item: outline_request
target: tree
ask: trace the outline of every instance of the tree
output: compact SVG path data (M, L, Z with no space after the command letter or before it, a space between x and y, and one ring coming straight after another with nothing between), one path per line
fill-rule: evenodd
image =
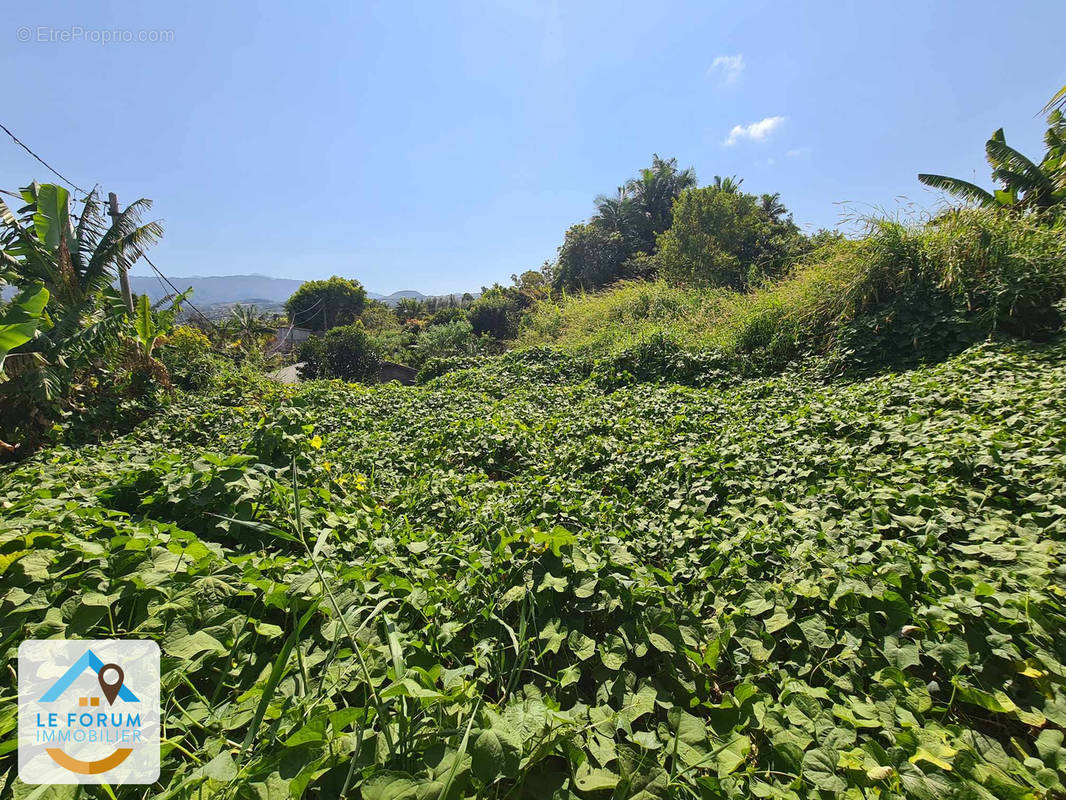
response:
M555 289L593 291L609 284L621 277L621 268L632 251L621 234L607 231L593 224L579 224L568 228L554 269L553 284Z
M653 153L652 167L641 170L639 177L631 180L626 185L626 191L636 202L646 222L646 230L642 232L640 249L651 253L655 246L655 235L668 229L671 225L673 204L683 191L696 186L697 180L693 169L678 170L676 158L666 160Z
M487 334L498 340L513 339L517 333L517 318L519 310L518 292L509 292L503 287L494 287L485 291L468 309L468 320L475 335Z
M95 189L83 200L79 215L71 214L69 192L59 185L34 183L19 191L25 205L16 214L0 199L0 268L5 279L21 290L45 288L48 293L46 318L33 337L9 351L0 378L0 403L4 408L0 428L9 440L17 434L32 444L69 403L75 372L101 361L116 344L122 329L129 319L128 311L114 285L119 257L131 264L163 234L159 222L142 223L140 217L152 204L144 198L133 203L107 225Z
M743 179L737 180L736 176L731 176L723 177L715 174L713 184L714 188L726 193L733 194L739 193L741 184L743 183Z
M395 313L398 320L402 323L412 319L420 318L426 312L426 307L424 303L417 298L405 297L401 297L397 302L395 308Z
M595 199L597 213L590 222L596 227L606 232L619 234L631 250L635 251L653 235L651 221L636 198L630 195L629 188L619 187L615 196L600 195Z
M297 326L319 331L324 331L342 325L354 323L362 311L366 301L366 291L358 281L333 276L327 280L315 280L304 283L286 302L285 306L291 323Z
M267 318L253 305L246 306L238 304L233 306L228 321L228 327L237 338L242 349L248 352L255 350L261 338L268 334L276 334L276 328L268 322Z
M786 207L780 200L780 193L763 193L760 197L760 207L764 214L771 220L775 222L779 222L789 213Z
M989 191L971 182L936 174L921 173L917 176L921 183L980 206L1042 211L1063 203L1066 199L1066 121L1061 110L1055 108L1048 116L1049 127L1044 136L1046 152L1039 165L1006 143L1003 128L998 129L986 143L986 158L992 169L992 178L1000 184L1001 188Z
M711 186L685 191L675 204L673 226L659 237L658 262L663 275L675 282L745 289L754 275L779 275L790 259L803 249L804 239L790 219L782 220L773 218L764 211L760 200L753 195Z
M379 354L362 326L357 324L333 327L322 337L313 337L302 343L299 350L299 358L304 364L300 371L302 379L336 378L348 381L373 382L379 373L381 362Z

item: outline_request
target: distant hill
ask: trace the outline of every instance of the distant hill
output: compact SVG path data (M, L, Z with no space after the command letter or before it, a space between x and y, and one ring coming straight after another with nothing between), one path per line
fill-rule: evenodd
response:
M273 303L285 302L302 284L303 280L275 278L258 275L236 275L232 276L207 276L175 277L170 279L180 291L193 287L192 301L198 305L210 305L222 303L249 302L256 300L264 300ZM131 290L138 294L147 294L154 302L169 293L155 276L131 276Z
M244 303L263 305L284 303L304 282L296 279L273 278L261 275L234 275L230 276L196 276L171 278L174 285L183 291L191 286L194 291L191 299L195 304L207 306L221 304ZM131 276L131 288L134 293L147 295L155 302L168 293L155 276ZM402 298L426 299L430 296L414 290L401 290L388 295L367 291L368 298L394 305Z

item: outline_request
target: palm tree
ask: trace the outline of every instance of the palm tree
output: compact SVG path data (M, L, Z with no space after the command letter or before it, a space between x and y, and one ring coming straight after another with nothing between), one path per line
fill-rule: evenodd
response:
M771 194L767 193L762 194L760 198L760 207L770 220L774 222L779 222L784 215L788 213L787 207L780 201L780 193L775 192Z
M679 171L676 158L666 160L653 153L652 167L641 170L639 177L628 182L626 188L638 205L641 211L649 221L653 233L664 232L671 224L673 203L683 190L696 186L696 176L692 167Z
M606 232L620 234L631 250L638 248L648 237L649 220L645 215L639 202L630 194L628 188L618 187L616 196L599 195L596 199L597 214L591 220L593 225Z
M919 173L918 178L921 183L981 206L1044 210L1066 201L1066 125L1062 112L1056 109L1049 114L1049 126L1044 138L1047 151L1041 163L1037 164L1006 143L1003 129L998 129L986 143L986 158L992 169L992 178L1001 184L1002 188L989 191L968 181L936 174Z
M0 241L3 263L13 271L17 285L41 284L50 290L51 300L49 308L84 311L96 296L113 290L117 264L120 256L131 264L163 234L159 222L140 223L140 214L151 207L150 200L142 199L130 205L106 228L101 206L95 188L84 200L80 216L71 215L69 194L62 186L35 183L19 191L26 204L17 217L0 199L0 224L4 228Z
M276 328L270 324L265 316L259 312L257 307L253 305L245 306L238 304L232 307L227 327L228 331L239 339L240 345L245 351L250 351L262 335L276 333Z
M739 193L740 187L744 179L737 180L736 175L724 177L715 175L713 186L720 191L729 194L735 194Z

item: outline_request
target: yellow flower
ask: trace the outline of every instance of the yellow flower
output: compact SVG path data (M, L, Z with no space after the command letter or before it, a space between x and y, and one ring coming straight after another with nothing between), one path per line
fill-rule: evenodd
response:
M366 476L362 475L358 475L355 479L355 488L360 491L365 490L367 485L367 480Z
M322 437L317 434L311 438L310 443L311 447L315 449L320 449L322 446Z
M325 470L325 471L330 472L331 470L331 462L327 461L325 461L322 465Z

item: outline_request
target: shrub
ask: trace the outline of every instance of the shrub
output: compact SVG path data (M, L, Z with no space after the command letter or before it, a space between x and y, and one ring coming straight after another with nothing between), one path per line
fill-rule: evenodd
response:
M500 291L490 292L484 294L470 306L468 313L473 332L478 335L488 334L498 340L513 339L517 332L517 315L518 309L517 298Z
M468 313L466 309L458 306L448 306L437 311L429 318L429 325L434 326L445 325L459 321L464 321L468 320Z
M381 359L365 330L359 324L336 327L330 330L321 338L313 337L300 345L299 357L304 364L300 371L301 379L327 378L336 378L349 381L372 382L380 370Z
M671 227L658 237L657 261L663 275L675 283L715 286L744 289L760 276L781 274L791 259L803 252L806 241L790 218L776 219L765 211L755 196L746 193L725 191L713 186L685 191L675 202Z
M214 354L211 342L207 335L198 328L183 325L176 328L165 340L165 345L159 350L159 357L168 369L172 382L181 388L199 391L208 387L219 371L219 358Z
M420 361L435 357L460 356L468 356L488 354L498 350L498 343L488 334L475 335L472 324L465 319L460 318L448 324L430 325L420 333L414 347L416 359Z

